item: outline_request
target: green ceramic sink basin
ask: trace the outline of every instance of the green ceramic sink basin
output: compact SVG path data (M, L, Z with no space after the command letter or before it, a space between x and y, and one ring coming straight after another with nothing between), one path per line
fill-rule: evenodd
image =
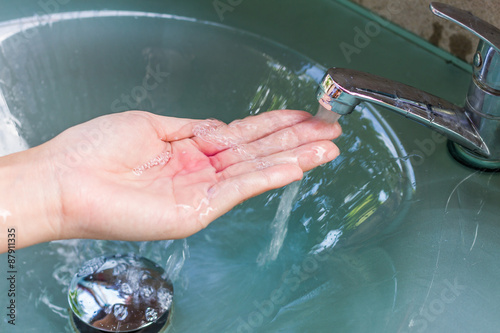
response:
M445 140L426 129L372 105L362 104L356 112L340 119L344 133L336 142L342 152L340 158L308 173L300 183L256 197L240 205L197 234L183 241L129 242L74 240L42 244L17 251L16 326L9 325L6 314L0 318L0 332L72 332L66 292L72 276L85 261L102 255L133 252L159 263L169 274L175 286L174 309L167 332L441 332L494 331L499 325L500 233L499 220L500 177L493 173L481 173L458 164L447 152ZM102 3L93 1L64 3L55 1L39 5L21 1L0 16L0 151L2 155L42 143L71 126L103 114L138 109L170 116L221 119L225 122L274 109L289 108L317 112L316 86L328 66L349 67L400 80L459 103L466 90L469 74L465 64L404 33L345 1L235 1L221 8L219 2L192 1L188 3L121 1ZM339 45L354 42L359 29L373 22L381 28L360 51L347 57ZM9 282L0 269L0 292L7 294ZM5 308L9 299L3 296L0 305ZM7 265L7 255L0 255L0 261Z

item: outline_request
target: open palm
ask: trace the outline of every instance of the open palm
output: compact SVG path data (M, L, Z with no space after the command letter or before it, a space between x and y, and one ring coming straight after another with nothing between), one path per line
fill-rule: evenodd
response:
M53 161L61 198L61 238L90 238L132 240L149 240L181 238L197 232L241 202L268 190L281 187L302 177L303 172L334 159L338 154L338 148L330 141L340 134L340 126L322 121L303 111L282 110L269 112L239 120L227 125L214 120L199 120L165 117L139 111L134 111L104 116L69 129L47 143L54 156Z

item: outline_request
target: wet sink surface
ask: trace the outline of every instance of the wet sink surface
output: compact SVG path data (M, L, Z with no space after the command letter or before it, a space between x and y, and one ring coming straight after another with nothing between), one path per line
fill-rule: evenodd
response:
M134 252L158 262L170 272L176 292L171 326L172 332L332 332L417 332L468 331L480 327L487 331L497 326L500 267L499 229L498 225L500 181L497 175L472 171L457 164L446 152L445 144L424 129L364 104L355 113L340 120L345 133L336 141L343 154L335 161L308 173L299 185L263 194L235 208L203 231L183 241L143 242L139 243L80 240L44 244L18 251L19 290L18 301L19 320L16 331L69 331L66 293L69 280L84 261L105 254ZM169 116L219 119L227 121L277 108L303 109L315 114L317 107L314 92L325 68L304 56L269 40L215 24L165 15L102 11L66 13L41 22L27 44L19 34L11 34L1 42L0 65L0 125L4 137L1 154L42 143L70 126L103 114L138 108ZM272 251L274 217L280 209L288 220L278 226L284 239L279 249ZM307 54L319 60L325 55L312 47ZM356 17L351 27L365 22L347 10L345 17ZM287 38L280 39L280 27L271 36L285 43ZM6 281L0 279L0 290L6 290ZM244 14L235 11L233 20ZM29 313L30 320L20 318ZM265 24L254 31L265 29Z
M294 185L295 193L273 191L242 204L202 232L184 242L127 243L94 241L74 241L45 244L18 252L26 262L22 288L35 302L19 298L19 311L45 313L40 325L50 327L64 326L66 314L65 292L71 273L77 271L82 261L110 252L139 252L171 268L177 295L172 326L182 331L219 332L249 325L290 329L290 317L299 312L303 318L297 327L327 327L335 322L343 326L344 316L326 317L319 321L308 314L326 311L331 302L354 308L375 301L385 305L372 314L378 316L392 307L394 290L393 271L390 259L382 249L365 250L365 244L383 236L404 214L404 202L410 199L413 189L413 174L405 153L397 138L376 110L365 108L345 121L346 129L338 144L347 148L342 157L307 174L301 184ZM5 101L2 112L15 122L21 146L40 144L70 126L103 114L131 109L140 109L170 116L201 118L217 118L227 121L273 109L290 108L316 112L315 88L325 69L290 50L261 38L205 22L195 22L182 18L111 12L88 13L82 12L53 17L51 23L39 26L28 44L21 44L14 34L2 42L2 94ZM288 232L280 249L266 250L273 237L270 226L284 196L291 202L284 208L288 221ZM268 314L254 314L256 303L273 305ZM365 289L370 297L358 295L358 301L344 297L351 292L359 293L359 288ZM268 299L275 289L280 294L278 303ZM384 290L367 290L382 283ZM40 289L40 276L44 276L44 288ZM37 264L39 255L44 257L43 265ZM285 236L286 228L284 224L280 233ZM189 249L191 256L183 263ZM283 277L284 269L290 276Z

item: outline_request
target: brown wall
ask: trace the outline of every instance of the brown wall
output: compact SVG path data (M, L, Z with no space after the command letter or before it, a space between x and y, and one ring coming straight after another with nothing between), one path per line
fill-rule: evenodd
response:
M434 15L429 9L430 0L353 0L352 1L361 5L414 33L422 37L462 59L471 62L473 54L476 49L478 40L473 34L460 27ZM438 2L443 2L468 11L494 25L500 28L500 0L441 0Z

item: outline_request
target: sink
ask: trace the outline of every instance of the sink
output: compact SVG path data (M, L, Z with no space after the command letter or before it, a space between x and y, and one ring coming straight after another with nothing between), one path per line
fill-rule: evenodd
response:
M302 182L258 196L240 205L197 234L182 241L130 242L83 240L57 241L16 251L18 269L17 320L14 332L46 331L72 332L66 297L69 281L84 262L100 255L133 252L159 263L170 275L176 292L169 331L174 332L349 332L394 332L491 331L500 324L497 314L500 271L500 229L498 225L500 185L499 175L466 169L448 155L443 138L370 104L362 104L351 116L340 118L344 133L336 142L342 152L339 158L306 174ZM109 2L106 9L99 2L70 3L33 17L0 16L4 22L0 26L0 153L5 154L45 142L68 127L101 115L135 108L169 116L219 119L226 122L276 108L304 109L314 114L318 107L314 92L326 68L332 64L366 70L412 84L454 101L462 92L449 87L468 81L465 66L412 39L386 23L360 54L347 59L337 46L343 41L353 42L357 26L363 27L375 17L345 1L301 1L268 3L261 1L243 2L221 17L210 3L199 1L199 6L166 3ZM21 1L25 13L41 10ZM305 26L289 23L304 15ZM0 278L0 290L8 290L7 279ZM334 27L326 28L324 18L335 19ZM3 315L0 327L13 331ZM330 36L335 27L347 33ZM383 53L396 45L398 52Z

